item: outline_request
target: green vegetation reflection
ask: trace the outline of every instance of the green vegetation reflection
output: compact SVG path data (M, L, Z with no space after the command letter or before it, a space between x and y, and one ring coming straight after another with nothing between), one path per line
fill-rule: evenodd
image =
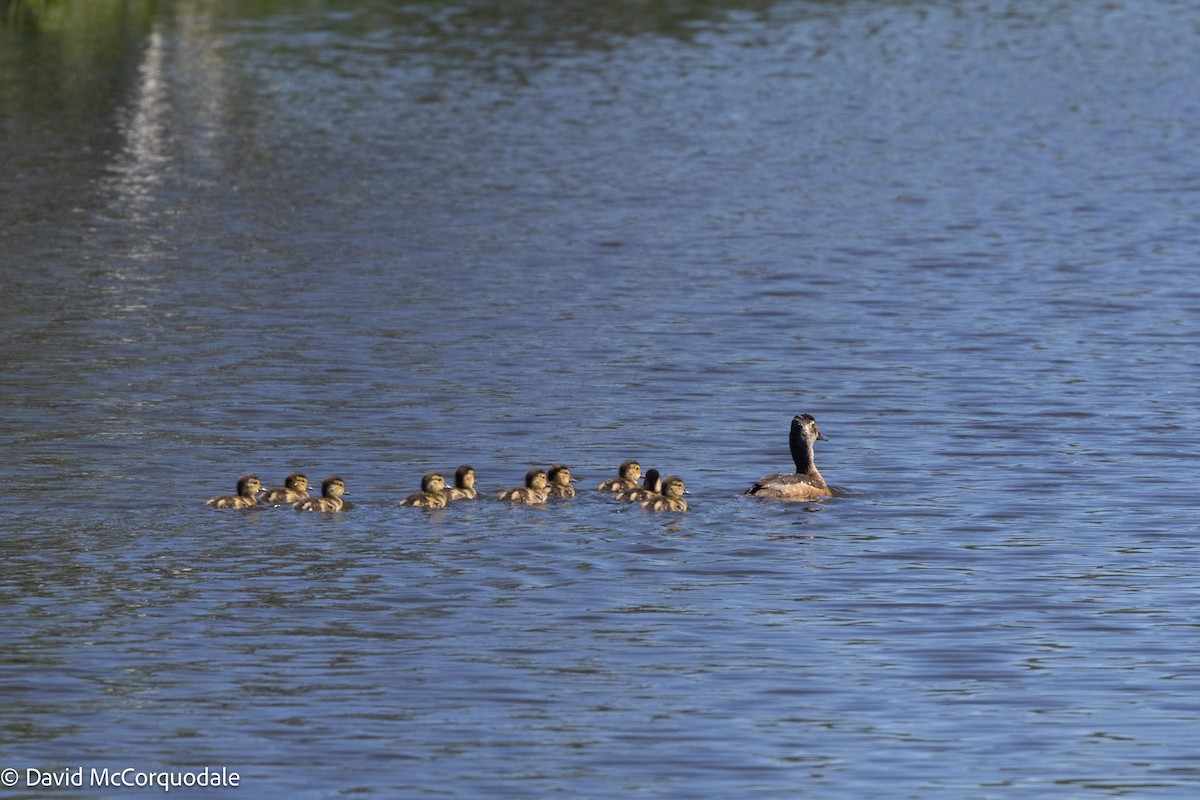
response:
M157 7L159 0L0 0L0 23L12 28L58 33L66 35L87 35L105 29L147 26Z

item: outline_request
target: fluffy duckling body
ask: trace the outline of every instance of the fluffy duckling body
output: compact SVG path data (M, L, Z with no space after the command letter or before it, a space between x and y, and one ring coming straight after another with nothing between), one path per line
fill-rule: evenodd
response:
M525 485L505 490L499 493L498 498L503 501L519 504L532 505L546 503L549 493L547 472L535 468L528 471L525 477Z
M341 497L347 493L345 483L340 477L333 476L325 479L322 483L322 493L320 497L309 497L298 501L291 506L298 512L308 511L328 513L342 511L347 504Z
M560 464L550 467L547 472L548 478L548 491L550 497L573 498L576 494L576 489L571 485L574 481L571 475L570 468L565 465Z
M641 504L642 508L654 511L671 511L678 512L687 511L688 503L684 496L687 492L681 478L674 476L663 479L661 496L643 500Z
M447 498L444 492L446 488L444 476L439 473L431 472L423 476L421 483L421 492L412 494L400 501L398 505L429 509L444 508L447 504Z
M309 484L307 477L300 472L292 472L285 477L284 486L265 490L259 496L259 502L273 504L292 504L310 496L307 491Z
M261 481L255 476L248 473L239 477L237 484L237 494L212 497L204 504L208 507L222 509L226 508L239 509L251 507L257 504L257 494L261 489Z
M618 467L618 477L607 480L597 487L598 491L612 493L637 488L637 482L641 475L641 466L636 460L627 460Z
M623 502L640 502L662 496L662 481L659 471L651 468L644 473L642 486L636 486L632 488L614 492L613 496L615 500Z
M806 413L794 417L790 426L789 443L796 469L796 473L783 473L764 475L745 494L760 497L802 501L832 496L831 491L815 465L814 454L814 442L828 438L821 434L814 418Z
M475 471L468 465L462 465L455 471L455 486L445 488L442 492L448 501L464 499L475 499L479 496L475 486Z

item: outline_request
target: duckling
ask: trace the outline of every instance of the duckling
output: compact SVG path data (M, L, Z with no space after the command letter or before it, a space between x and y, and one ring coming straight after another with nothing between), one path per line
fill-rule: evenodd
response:
M545 503L548 498L549 491L548 484L548 477L545 471L535 468L526 473L524 486L509 489L499 493L498 498L502 501L531 505Z
M309 484L307 477L300 472L292 472L285 477L284 486L262 491L257 499L261 502L272 504L292 504L309 496L307 491Z
M620 465L618 471L618 477L607 480L597 487L598 491L610 493L630 489L637 488L637 482L641 475L641 466L636 460L627 460Z
M571 475L570 468L565 465L559 464L551 467L547 470L549 485L549 496L555 497L570 498L576 496L576 490L571 484L574 480Z
M474 499L478 497L478 493L474 486L475 480L475 471L468 465L462 465L455 471L455 486L445 488L442 492L448 501L463 499Z
M309 497L298 501L291 506L298 512L306 511L321 512L341 512L347 504L341 497L349 494L346 490L345 482L340 477L332 476L325 479L322 483L322 493L320 497Z
M638 502L662 496L662 482L659 471L655 469L650 469L643 475L643 486L618 491L613 494L614 500L625 502Z
M768 497L786 500L810 500L833 495L814 463L814 441L827 439L819 430L816 421L811 415L802 414L793 417L788 440L797 472L789 474L768 474L759 479L745 494L760 497Z
M242 509L257 505L257 494L261 489L261 483L258 477L251 474L246 474L239 477L237 484L237 495L215 496L206 501L205 505L214 508L222 508Z
M447 506L447 497L444 492L446 488L445 477L439 473L431 472L424 475L421 482L421 492L412 494L400 501L399 506L408 506L428 509L443 508Z
M662 481L662 496L641 501L641 507L653 511L687 511L688 507L687 500L683 497L687 494L683 481L679 477L671 476Z

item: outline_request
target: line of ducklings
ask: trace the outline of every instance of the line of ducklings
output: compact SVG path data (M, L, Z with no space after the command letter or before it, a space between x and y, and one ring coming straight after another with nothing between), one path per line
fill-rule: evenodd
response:
M323 480L320 497L312 497L308 495L309 481L301 472L287 474L282 487L265 488L256 475L248 474L239 477L236 494L213 497L206 502L207 507L226 509L242 509L260 505L282 506L289 505L298 512L338 512L347 508L345 480L334 475ZM611 494L616 501L636 503L649 511L687 511L686 490L682 479L676 476L662 478L657 470L649 469L643 477L640 464L632 459L620 464L617 476L605 481L597 487L597 491ZM573 498L576 494L575 479L567 465L557 464L545 470L534 468L525 473L524 485L503 490L496 495L500 501L521 505L541 505L553 498ZM422 477L420 490L399 501L399 506L429 509L445 508L450 502L481 497L475 486L475 470L467 464L455 470L453 486L448 486L444 475L438 472L427 473Z
M816 467L814 449L815 441L826 440L813 417L807 413L794 416L789 427L789 445L796 472L765 474L743 493L748 496L788 501L809 501L834 496L832 490ZM284 487L264 490L256 475L242 475L237 483L237 494L211 498L206 505L216 508L246 508L261 503L276 505L289 504L298 511L337 512L349 507L341 497L347 493L344 480L335 476L325 479L320 497L308 497L308 479L298 472L287 475ZM661 478L657 470L648 470L641 485L637 481L642 476L640 463L629 459L619 466L617 476L601 483L597 491L613 494L614 500L639 503L643 508L658 511L686 511L688 507L683 481L675 476ZM543 504L553 497L569 498L575 495L570 468L560 464L546 470L532 469L525 475L525 485L502 491L498 496L499 500L518 504ZM421 491L401 500L399 505L423 508L443 508L451 501L477 498L474 469L464 464L456 470L454 487L447 486L444 476L436 472L428 473L422 478Z

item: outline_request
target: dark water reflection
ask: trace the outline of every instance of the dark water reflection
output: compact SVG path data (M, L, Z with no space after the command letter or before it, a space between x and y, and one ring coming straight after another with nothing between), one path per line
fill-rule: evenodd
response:
M879 3L424 4L174 1L143 26L107 31L112 47L71 63L67 35L4 33L1 57L0 335L2 476L12 495L1 534L0 767L230 765L255 796L742 797L1187 796L1197 782L1194 534L1197 186L1196 31L1183 4ZM472 463L488 493L517 483L528 466L567 462L589 490L628 456L687 480L690 513L656 517L585 492L573 502L533 510L480 501L429 514L394 507L425 471ZM201 505L250 469L273 485L291 470L346 477L356 508L336 517L298 516L284 509L217 514ZM738 495L759 474L788 467L787 421L804 410L822 422L818 462L841 496L807 506L749 502Z

